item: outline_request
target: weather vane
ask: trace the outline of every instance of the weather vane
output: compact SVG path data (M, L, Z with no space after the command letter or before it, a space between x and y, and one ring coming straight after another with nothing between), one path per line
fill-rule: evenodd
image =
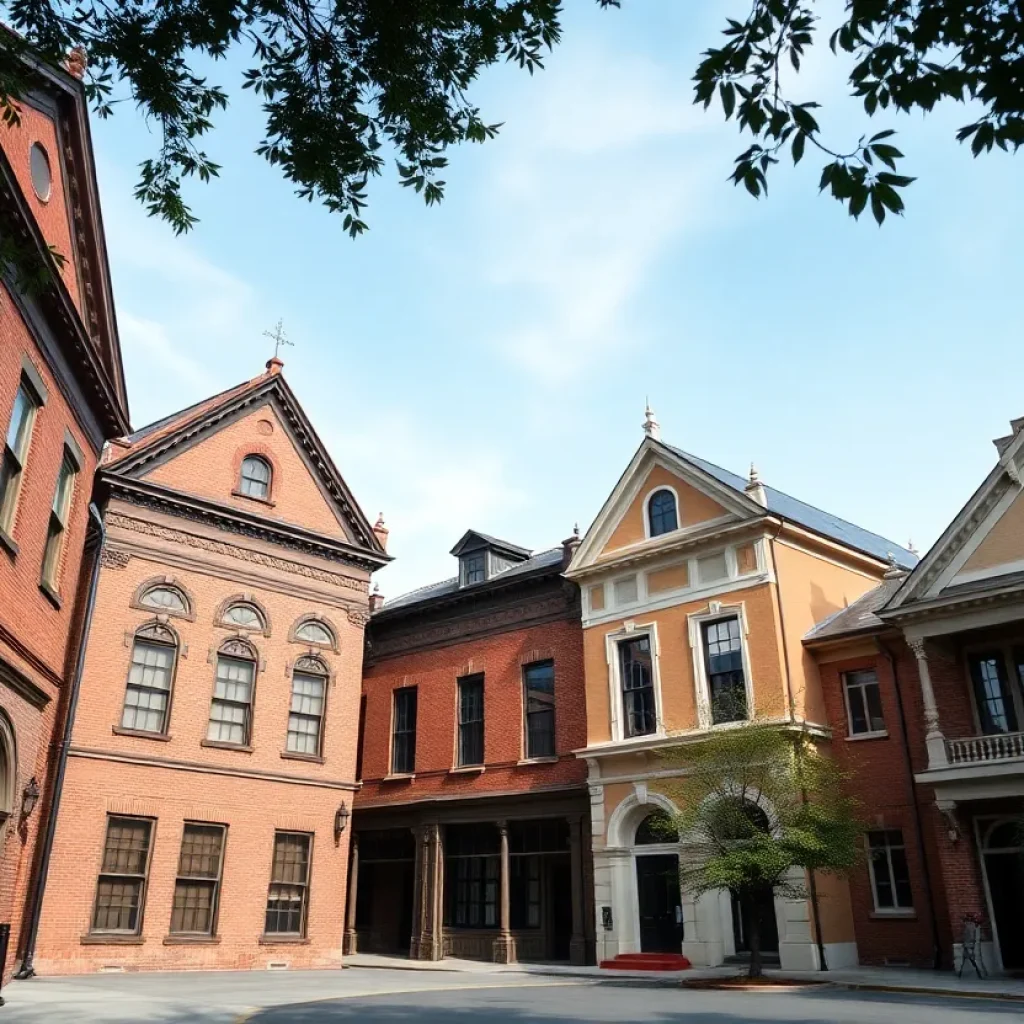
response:
M279 320L276 325L273 331L264 331L262 334L275 342L274 359L278 358L279 347L283 345L294 347L294 343L287 339L283 331L283 320Z

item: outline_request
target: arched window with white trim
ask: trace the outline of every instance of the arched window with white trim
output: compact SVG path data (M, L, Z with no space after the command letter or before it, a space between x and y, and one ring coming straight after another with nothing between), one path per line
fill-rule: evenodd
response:
M649 537L656 537L673 531L678 528L678 514L676 498L672 491L666 488L661 488L653 493L648 500L647 510Z

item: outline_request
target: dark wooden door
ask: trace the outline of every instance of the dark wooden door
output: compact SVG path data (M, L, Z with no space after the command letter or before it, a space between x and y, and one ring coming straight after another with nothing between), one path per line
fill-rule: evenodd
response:
M1008 971L1024 971L1024 850L985 854L985 862L1000 951L1004 969Z
M680 893L678 856L674 854L637 855L636 866L641 952L680 952L683 938L682 910Z
M551 862L549 877L549 891L551 895L551 915L550 958L557 961L568 961L570 957L570 945L572 934L572 887L574 883L569 862L559 860Z

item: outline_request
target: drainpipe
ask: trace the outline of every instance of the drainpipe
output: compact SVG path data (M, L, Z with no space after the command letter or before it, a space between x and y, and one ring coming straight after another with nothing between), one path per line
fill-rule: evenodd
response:
M910 744L905 712L896 659L891 650L884 644L880 638L876 637L875 642L880 652L888 661L893 681L897 704L899 719L902 751L910 788L910 801L914 817L918 854L921 862L927 897L933 948L933 969L940 970L942 965L942 954L938 923L934 902L931 870L924 840L923 822L919 805L917 801Z
M28 927L22 945L23 953L21 966L14 978L25 979L35 976L33 961L42 905L65 777L67 760L78 701L88 640L97 592L102 553L106 537L104 523L95 502L89 505L90 522L95 529L92 547L94 551L81 634L68 702L62 738L57 753L57 765L41 854L38 864L37 883L33 891ZM91 548L87 538L86 552Z
M776 583L776 590L780 629L782 641L784 664L784 675L789 717L791 721L795 719L795 709L793 700L790 664L781 593L779 589L779 576L775 554L775 544L784 527L784 523L780 523L775 535L769 542L769 550L772 562L772 568ZM812 869L808 874L810 899L817 946L819 957L819 970L828 971L827 959L822 934L819 900L815 873ZM806 805L808 801L806 791L801 789L802 802Z

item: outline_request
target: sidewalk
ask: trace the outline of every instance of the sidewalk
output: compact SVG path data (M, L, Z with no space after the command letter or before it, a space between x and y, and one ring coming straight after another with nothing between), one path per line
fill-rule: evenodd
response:
M770 976L795 981L826 982L851 989L988 997L1024 1001L1024 979L1001 977L979 979L975 976L959 978L951 971L935 971L898 968L858 967L826 972L787 972L771 969ZM414 961L403 957L368 954L357 954L346 958L346 965L351 968L441 972L482 975L508 974L580 977L599 979L642 981L657 985L676 984L681 981L732 977L741 972L735 967L695 968L681 972L636 972L601 969L597 967L573 967L556 964L521 964L507 965L468 960Z

